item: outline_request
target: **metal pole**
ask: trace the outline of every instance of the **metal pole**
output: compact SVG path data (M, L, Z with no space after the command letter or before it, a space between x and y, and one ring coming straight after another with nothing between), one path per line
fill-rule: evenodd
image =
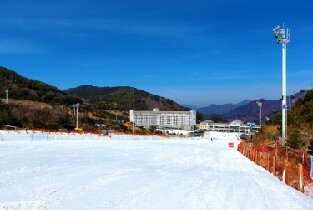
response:
M259 109L259 125L261 129L261 124L262 112L261 114L262 102L260 101L256 101L257 105L258 103Z
M79 104L77 104L76 110L76 114L77 120L76 127L78 130L78 108Z
M284 42L282 45L282 143L284 146L286 139L286 103L286 45Z
M262 125L262 104L260 104L260 129Z
M8 104L9 103L8 100L8 90L5 90L6 94L6 103Z

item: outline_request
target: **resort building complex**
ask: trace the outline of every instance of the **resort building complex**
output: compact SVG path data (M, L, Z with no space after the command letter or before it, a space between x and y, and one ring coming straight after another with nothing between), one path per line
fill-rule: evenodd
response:
M156 108L152 110L154 111L147 111L143 110L139 111L135 110L130 110L130 116L129 114L130 121L135 123L136 126L142 126L146 128L172 129L190 130L194 130L194 128L196 124L196 112L195 110L185 111L161 111L157 108Z

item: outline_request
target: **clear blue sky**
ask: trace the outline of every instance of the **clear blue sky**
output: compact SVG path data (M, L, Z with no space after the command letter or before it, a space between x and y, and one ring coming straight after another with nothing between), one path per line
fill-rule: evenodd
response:
M281 95L281 46L276 44L272 30L275 25L285 24L291 31L291 41L287 47L287 93L290 94L301 89L310 89L313 83L313 4L311 0L296 1L254 0L216 0L212 1L160 0L155 1L139 0L85 0L2 0L0 10L0 65L16 71L21 75L53 85L62 90L87 84L98 86L116 86L127 85L172 99L181 104L204 106L211 104L236 103L245 99L279 99Z

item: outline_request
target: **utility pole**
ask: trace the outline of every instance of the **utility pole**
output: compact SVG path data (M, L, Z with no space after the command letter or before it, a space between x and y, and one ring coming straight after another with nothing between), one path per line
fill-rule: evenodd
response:
M286 116L287 112L286 95L286 46L290 41L290 30L287 28L280 28L280 26L276 26L273 30L277 44L282 44L282 144L285 145L286 137L286 122L287 124Z
M7 89L5 90L6 96L6 103L8 104L9 103L8 98L8 94L9 90Z
M262 116L261 118L262 114L261 115L262 111L261 113L262 106L262 102L260 101L256 101L257 105L258 103L259 109L259 124L261 129L261 122L262 122L261 120Z
M73 110L74 115L76 115L76 129L78 129L79 128L78 123L78 108L80 104L78 103L73 105L72 104Z

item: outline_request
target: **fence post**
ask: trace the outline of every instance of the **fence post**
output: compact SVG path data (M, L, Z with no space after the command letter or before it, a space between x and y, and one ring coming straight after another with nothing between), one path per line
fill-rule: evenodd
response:
M276 176L276 156L273 156L273 159L272 168L273 166L272 171L273 175Z
M303 183L303 166L300 162L298 165L299 182L299 191L303 193L304 192Z
M256 150L253 149L253 154L252 152L253 156L252 154L252 159L255 163Z
M283 177L283 181L286 185L287 183L287 178L286 180L287 174L287 161L285 158L284 164Z
M267 169L270 173L270 155L268 153L267 158Z

